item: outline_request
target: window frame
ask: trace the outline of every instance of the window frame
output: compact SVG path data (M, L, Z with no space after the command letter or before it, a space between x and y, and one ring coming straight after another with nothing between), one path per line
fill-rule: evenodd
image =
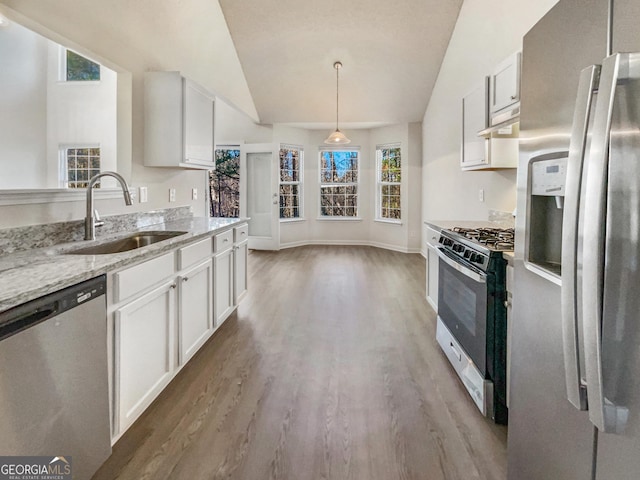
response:
M377 145L375 150L376 166L376 210L375 221L379 222L397 224L401 224L403 215L402 186L403 158L402 147L401 143L391 143L387 144ZM382 180L382 174L383 150L390 150L393 149L399 149L400 153L400 168L401 176L400 181L392 182ZM399 209L400 218L383 217L382 213L383 205L382 206L383 195L382 191L384 186L397 186L399 189L400 205Z
M279 221L282 223L296 222L305 220L304 213L304 147L299 145L287 144L280 144L278 151L278 207ZM280 160L280 151L285 150L297 150L299 155L298 168L298 181L282 181L282 170ZM298 217L282 217L281 188L284 185L298 186Z
M70 186L69 173L69 168L68 164L69 160L69 150L95 149L99 149L99 162L98 173L102 172L102 153L100 143L76 143L74 144L63 144L59 145L59 182L60 188L64 188L74 190L80 190L85 189L87 185L83 186ZM89 174L86 181L76 180L72 181L75 183L79 183L83 182L88 184L93 175ZM101 188L100 181L95 184L95 188ZM89 166L86 171L97 170ZM87 155L89 163L91 159L91 154Z
M59 44L58 49L58 81L63 84L80 84L84 85L93 84L99 84L102 79L102 64L91 59L86 56L79 53L74 50L65 47ZM67 52L70 51L74 54L79 56L99 66L99 79L95 80L68 80L67 63Z
M237 158L238 166L238 216L242 216L241 209L242 211L242 187L243 187L241 178L242 160L242 146L238 143L228 143L224 144L218 144L214 145L214 164L216 168L208 169L207 174L207 207L209 218L236 218L234 217L212 217L213 209L213 202L211 182L211 175L215 176L218 169L217 166L217 151L229 151L238 152Z
M361 221L360 212L360 185L362 173L361 168L361 154L360 147L352 147L336 146L334 147L326 146L319 147L318 162L318 180L319 184L318 199L318 215L317 219L323 221ZM352 152L357 154L357 166L356 170L358 179L354 182L324 182L322 176L322 157L324 152ZM351 216L324 215L322 212L322 191L323 187L338 187L341 186L346 187L351 186L355 186L355 195L356 199L355 214Z

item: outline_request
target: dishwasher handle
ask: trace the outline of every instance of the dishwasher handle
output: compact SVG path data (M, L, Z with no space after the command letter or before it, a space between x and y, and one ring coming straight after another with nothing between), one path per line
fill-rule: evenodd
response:
M101 297L106 305L106 274L87 280L22 304L0 313L0 341L78 306L83 303Z
M1 340L37 324L57 314L59 310L59 302L56 301L30 311L25 312L0 326L0 340Z

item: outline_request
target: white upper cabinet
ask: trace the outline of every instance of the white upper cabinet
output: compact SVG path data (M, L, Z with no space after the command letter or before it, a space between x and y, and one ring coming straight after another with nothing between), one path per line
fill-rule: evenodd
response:
M145 141L144 162L146 166L198 168L209 169L215 168L214 149L214 96L195 83L181 76L179 72L147 72L145 76L144 101L144 117Z
M491 76L491 93L490 97L491 105L491 109L492 125L500 123L501 119L496 119L496 113L515 107L520 102L520 80L521 56L520 52L516 52L498 65Z
M478 132L486 128L488 121L488 76L478 85L462 99L462 133L461 166L463 169L485 165L488 163L487 154L485 145L486 141L483 137L478 136Z

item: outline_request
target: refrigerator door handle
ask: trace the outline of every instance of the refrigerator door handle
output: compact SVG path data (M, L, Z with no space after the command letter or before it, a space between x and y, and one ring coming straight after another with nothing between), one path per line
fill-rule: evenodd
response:
M588 389L589 417L592 423L602 431L610 431L605 420L605 402L603 386L602 361L602 334L605 244L605 230L609 157L608 152L614 101L620 70L626 54L616 54L605 59L602 65L590 151L588 161L588 172L585 196L584 235L583 251L592 257L583 264L583 328L585 355L585 367Z
M578 278L577 273L578 263L579 213L584 162L587 145L587 138L591 109L600 74L600 65L593 65L581 71L571 134L565 189L563 221L561 306L566 387L568 400L579 410L587 410L587 395L586 388L581 379L579 347L578 294Z

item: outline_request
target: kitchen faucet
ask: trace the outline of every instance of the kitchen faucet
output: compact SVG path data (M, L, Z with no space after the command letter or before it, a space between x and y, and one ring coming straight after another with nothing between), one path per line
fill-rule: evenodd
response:
M93 199L93 188L96 182L103 176L110 176L116 179L121 185L123 192L125 204L130 206L132 203L131 195L125 180L122 176L115 172L109 171L105 171L94 176L90 179L87 188L85 227L85 240L95 240L95 231L96 223L94 218Z

